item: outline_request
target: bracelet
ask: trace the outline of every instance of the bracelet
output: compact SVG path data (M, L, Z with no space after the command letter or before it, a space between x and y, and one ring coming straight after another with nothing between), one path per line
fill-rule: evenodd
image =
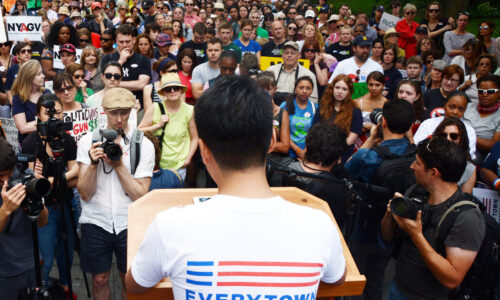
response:
M500 184L500 178L498 178L494 180L492 185L494 189L497 189Z

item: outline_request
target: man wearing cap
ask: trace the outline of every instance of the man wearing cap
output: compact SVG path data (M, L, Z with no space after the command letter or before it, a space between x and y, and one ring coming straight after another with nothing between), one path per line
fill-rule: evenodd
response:
M70 64L76 61L76 50L75 46L69 43L68 43L61 46L59 52L60 57L61 61L65 68Z
M365 27L365 34L370 40L371 41L375 40L378 36L378 34L376 30L370 26L369 25L368 18L366 14L367 13L358 13L356 17L356 25L364 25Z
M336 76L340 74L347 74L352 78L354 83L362 83L366 82L367 76L374 71L378 71L384 73L382 66L378 63L374 61L369 57L371 49L371 42L368 37L359 35L353 41L353 46L354 56L339 62L329 80L330 84Z
M106 128L114 130L119 133L114 141L121 149L123 153L118 161L111 160L100 146L107 140L102 137L96 143L92 140L96 138L91 134L87 134L80 140L77 155L79 170L78 190L81 196L82 213L80 218L81 228L81 252L80 261L82 270L93 275L93 293L94 299L110 299L109 277L111 268L112 253L115 253L118 269L123 280L126 269L127 222L128 206L133 202L148 192L153 171L155 154L153 144L145 137L139 145L140 149L140 156L135 173L131 176L130 153L134 129L130 128L128 124L129 113L135 104L135 96L129 91L122 88L112 88L103 95L102 105L107 118ZM125 295L124 288L121 296Z
M328 20L328 9L326 8L321 8L319 11L319 18L317 22L316 23L317 27L320 28L325 25L327 24Z
M108 28L112 28L112 22L106 17L102 8L102 4L101 3L96 1L97 2L93 2L91 6L92 10L92 14L94 15L94 19L90 21L90 29L91 31L100 35Z
M175 55L169 52L170 47L173 43L170 36L167 34L159 34L156 39L156 45L158 46L155 50L154 56L157 60L158 59L163 56L165 56L175 61L177 58Z
M184 4L185 9L184 24L186 24L191 28L193 28L195 24L202 21L201 18L194 13L194 4L195 6L194 0L186 0Z
M145 16L144 21L144 26L145 26L151 23L155 22L156 14L155 4L154 1L150 0L144 0L142 3L142 8Z
M265 44L263 46L261 52L261 56L274 57L281 57L281 51L287 41L285 35L286 34L285 29L285 24L280 21L274 21L272 24L272 34L274 38Z
M306 23L314 24L315 18L316 16L313 10L307 10L304 17L305 17L306 21Z
M122 66L123 74L123 78L119 86L131 90L139 101L141 105L141 110L143 107L143 95L142 91L149 82L151 74L151 64L148 58L138 53L134 52L134 47L136 39L137 31L129 25L122 25L117 28L116 35L117 51L102 57L101 62L101 70L109 61L117 61Z
M274 73L277 85L277 92L282 93L282 95L293 93L296 79L303 76L307 76L311 78L314 84L313 91L310 98L313 102L318 102L318 95L316 77L312 72L298 63L300 55L299 48L295 41L289 41L284 44L282 51L282 55L283 63L271 66L266 70Z
M212 38L207 44L207 51L208 61L199 65L194 68L191 81L193 97L197 100L203 92L203 88L206 83L210 80L217 77L220 73L219 62L219 58L221 54L222 50L222 41L217 38Z

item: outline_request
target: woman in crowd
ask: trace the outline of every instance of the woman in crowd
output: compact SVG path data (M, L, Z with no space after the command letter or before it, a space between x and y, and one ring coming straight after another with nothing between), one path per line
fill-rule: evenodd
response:
M387 45L383 48L382 55L382 66L384 71L384 75L386 79L384 95L389 99L393 99L394 92L396 87L398 83L402 78L401 72L395 67L397 58L397 53L396 47L391 45Z
M195 153L198 146L198 135L194 121L193 106L187 104L181 100L182 96L188 88L182 84L177 73L168 73L161 77L161 85L158 92L161 96L162 101L151 106L147 109L143 119L138 128L146 132L154 131L157 136L160 136L162 153L161 157L160 166L165 169L173 169L178 171L184 180L186 176L186 168L190 163L192 158Z
M128 8L128 4L124 2L120 1L117 6L118 12L118 13L114 19L112 20L113 26L117 27L120 25L125 23L126 16L129 10Z
M463 120L463 116L470 101L466 94L456 90L447 97L444 107L444 116L434 117L436 118L430 118L422 122L414 136L414 141L416 145L430 136L431 136L442 121L447 118L454 118ZM469 144L468 146L471 158L474 158L476 149L476 135L474 129L466 123L464 123L467 133Z
M145 86L143 93L144 107L145 112L153 103L162 101L161 94L158 92L161 88L161 84L159 80L153 83ZM175 61L167 57L160 57L160 59L152 65L152 71L156 72L158 77L161 79L165 74L170 73L178 73L177 65Z
M415 119L411 129L407 134L407 138L411 141L413 141L413 136L419 127L421 123L425 118L424 107L422 97L422 92L421 87L418 82L411 80L401 80L396 88L395 93L395 98L402 99L408 101L413 106L415 114Z
M95 93L92 89L87 87L87 84L84 79L84 74L85 70L83 66L79 64L75 63L70 63L66 69L66 74L71 75L74 82L76 92L77 90L74 101L82 103L87 101L88 97Z
M464 115L464 120L469 122L469 123L474 129L477 135L476 156L476 162L481 163L496 142L500 141L500 111L497 109L500 108L500 76L486 75L477 80L478 96L479 100L478 103L470 103Z
M134 47L134 51L138 53L147 57L152 65L153 63L157 61L157 60L154 56L154 49L153 42L147 33L143 33L139 35L138 35L136 39L136 42ZM159 79L158 75L152 70L151 71L151 82L157 82Z
M475 68L476 72L467 76L465 82L459 88L460 91L465 91L471 102L478 103L478 96L477 87L476 83L478 79L482 77L482 76L491 75L496 68L497 64L495 57L489 54L483 54L477 58L477 63Z
M424 53L430 51L436 50L435 44L433 39L431 38L424 38L417 42L417 54L421 56L423 52Z
M106 29L100 38L101 46L100 53L101 51L101 56L102 56L113 53L115 50L113 46L115 42L115 30L113 29Z
M108 90L115 87L118 87L120 83L123 76L123 72L121 66L118 62L112 62L106 64L102 70L101 77L101 79L104 85L104 88L98 92L90 96L87 100L87 105L91 107L100 107L102 104L102 100L105 93Z
M453 29L455 21L451 17L447 20L442 17L441 10L441 5L439 1L434 1L428 4L425 16L425 18L421 20L421 26L428 27L428 37L433 39L434 43L439 50L443 49L442 39L445 32Z
M185 40L182 28L182 24L179 20L174 20L172 23L172 34L171 36L172 40L172 44L169 49L169 52L175 55L177 55L178 49L179 49L181 45Z
M376 62L382 65L382 54L384 46L384 43L382 39L376 38L372 43L372 54L370 58Z
M5 41L4 43L0 43L0 75L4 85L6 81L6 77L8 69L14 64L12 55L11 54L11 50L10 52L13 43L10 41Z
M25 137L30 133L36 131L36 104L42 93L49 92L48 90L44 91L44 82L45 76L39 62L35 60L30 60L22 65L14 82L11 91L13 96L12 101L12 113L18 132L18 140L21 145Z
M137 15L141 20L141 24L144 21L143 16L141 14L140 9L136 6L132 6L130 9L130 14L132 17L136 17Z
M352 100L353 88L353 80L347 75L341 74L334 78L332 82L328 86L320 102L320 114L316 116L315 121L322 121L337 125L346 133L347 137L346 142L348 147L342 156L342 161L344 162L354 153L354 144L358 136L362 133L363 121L361 110L356 107L353 98Z
M449 63L455 56L464 54L463 50L463 46L466 42L472 38L476 38L473 34L466 31L470 18L470 14L467 12L462 12L458 14L457 24L457 28L454 30L445 32L444 34L443 41L445 53L442 59Z
M48 35L51 29L52 24L51 23L49 19L44 18L43 20L42 18L42 42L46 42L46 38Z
M247 6L242 5L242 6L239 7L238 12L238 21L233 23L232 22L233 36L233 41L237 39L239 35L241 27L241 22L243 19L247 19L249 16L249 11ZM210 15L208 11L208 3L207 6L207 15Z
M76 48L83 49L89 45L93 45L91 43L91 35L90 30L89 30L86 28L82 28L77 30L77 33L78 47Z
M478 35L479 44L483 52L489 53L494 55L495 53L495 43L496 39L491 37L495 29L495 26L493 22L487 21L483 21L480 23Z
M416 6L408 2L403 8L404 18L396 24L395 30L400 34L398 42L398 46L404 50L406 55L405 57L409 58L417 54L416 47L417 41L416 43L415 34L417 28L420 25L416 22L414 20L417 10Z
M14 4L16 5L12 7L10 15L15 16L24 16L28 15L27 12L27 10L24 2L22 1L18 1Z
M162 29L165 24L166 22L166 19L163 14L159 13L155 15L155 21Z
M77 92L77 88L74 81L72 76L68 74L64 73L58 73L54 79L54 84L53 86L56 96L61 99L63 112L70 111L78 110L90 107L86 103L82 102L77 102L75 99Z
M389 28L385 33L384 38L384 46L387 46L392 45L397 47L397 57L406 57L406 53L403 49L398 46L398 42L400 34L393 28Z
M301 52L301 58L309 60L310 63L309 68L312 73L315 74L317 83L318 91L318 98L320 99L323 94L326 87L328 83L328 68L325 62L325 55L321 51L320 45L318 41L314 39L306 40Z
M207 13L206 13L205 9L201 8L198 14L198 15L200 18L203 23L205 21L207 17ZM236 21L238 20L234 20L232 21Z
M371 128L373 124L370 119L370 115L373 110L377 108L382 108L387 99L382 93L384 88L385 82L385 78L383 73L376 71L374 71L367 76L367 86L369 91L370 92L360 98L355 100L356 106L361 110L363 122L363 127L362 131L365 135L369 133Z
M82 66L84 67L85 73L84 79L90 89L91 88L95 93L103 89L104 85L101 79L100 60L99 50L92 46L87 46L82 52L80 61Z
M452 59L450 64L455 64L460 66L464 72L465 76L468 76L474 74L476 70L475 70L477 62L478 57L482 54L482 51L479 44L477 39L474 38L467 41L463 46L463 54L456 56Z
M429 73L424 76L424 79L426 83L425 90L428 91L428 90L440 88L442 84L443 74L444 67L446 63L444 61L440 60L431 60L428 56L428 59L424 62L427 67L429 71L427 72Z
M70 211L75 211L78 206L77 201L73 195L72 187L76 187L79 166L76 162L77 146L75 140L68 134L64 132L64 154L63 158L66 171L65 176L68 186L65 190L66 199L59 199L57 191L53 189L45 199L49 215L47 225L38 229L38 233L39 249L44 263L41 270L42 276L42 280L48 284L49 280L49 274L53 264L54 258L56 258L59 276L59 283L67 294L68 290L68 282L67 273L68 265L66 264L65 249L66 243L63 239L62 234L62 218L61 201L65 201L72 206L70 207L65 206L64 217L66 225L67 239L68 255L69 267L71 268L73 257L73 251L75 240L70 213ZM22 154L30 154L36 156L36 162L29 162L29 168L33 170L36 179L45 178L50 180L54 179L49 160L54 157L50 143L43 142L42 138L47 138L36 132L34 132L27 136L23 143ZM36 107L37 117L39 122L46 122L50 117L46 108L41 105L45 101L54 101L56 114L54 117L62 121L63 111L61 100L53 94L47 94L41 96L38 100ZM77 223L77 216L75 215L75 223Z
M297 41L298 35L298 27L296 23L292 21L288 24L286 32L287 40L290 41Z
M319 44L319 49L321 49L320 53L321 52L324 52L324 41L321 35L321 33L315 25L311 23L309 23L304 26L304 38L303 40L297 41L297 43L299 47L300 52L303 46L306 41L311 41L316 40Z
M468 134L465 126L463 122L457 118L451 117L443 120L439 125L434 132L433 136L438 136L447 138L451 142L456 144L462 148L466 154L467 158L467 162L466 167L458 183L463 192L467 193L472 194L476 179L476 166L472 163L469 152L469 147Z
M205 22L205 25L209 28L215 28L215 23L214 19L210 18L212 17L207 17L204 22Z
M294 89L294 93L287 97L286 101L282 103L280 107L286 110L289 116L290 133L289 154L292 158L297 158L304 159L305 139L307 135L307 132L312 126L314 118L318 110L318 105L312 102L309 98L312 93L314 84L311 78L307 76L301 76L295 82Z
M196 54L193 49L189 48L185 48L187 49L183 49L177 58L177 67L179 70L178 74L180 78L182 84L186 86L187 88L185 95L185 102L193 106L196 102L192 93L191 82L192 73L194 68L197 64L197 58Z
M41 63L44 73L48 80L53 80L56 74L57 70L53 68L53 62L54 54L53 50L55 45L61 46L68 43L74 46L78 45L77 44L77 36L75 28L72 25L57 21L59 22L54 23L50 32L47 37L47 41L46 46L41 56Z
M424 105L426 109L426 117L433 117L438 116L443 114L443 106L447 98L452 92L456 91L458 87L464 82L464 73L462 69L457 65L448 65L443 69L442 74L442 82L440 87L435 89L428 89L424 94ZM435 61L434 64L440 63L439 61Z

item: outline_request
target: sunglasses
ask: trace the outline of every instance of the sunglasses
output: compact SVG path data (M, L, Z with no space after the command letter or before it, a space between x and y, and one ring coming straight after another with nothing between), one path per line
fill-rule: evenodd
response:
M180 71L177 69L170 69L172 70L167 70L167 73L177 73Z
M440 133L442 134L438 134L437 136L447 138L449 137L451 141L457 141L459 139L460 135L457 133L448 133L450 134L444 133Z
M125 24L130 26L134 26L136 25L132 22L125 22Z
M413 11L409 11L404 14L408 15L415 15L415 12Z
M85 77L82 75L73 75L73 78L78 79L82 79Z
M8 47L12 45L12 43L10 42L6 42L4 43L0 43L0 47Z
M168 86L170 87L165 87L164 90L168 92L177 92L181 90L181 87L179 86Z
M438 13L439 11L439 9L429 9L429 11L428 9L429 13Z
M117 73L105 73L104 75L106 79L111 80L109 79L114 78L114 80L120 80L122 77L122 75Z
M298 29L295 27L288 27L288 30L292 31L296 31Z
M89 39L79 39L79 42L82 43L88 43L89 41Z
M500 91L500 89L478 89L478 94L486 94L491 95L495 93Z
M206 22L206 25L211 26L215 24L211 22Z
M70 92L74 87L75 86L68 86L64 88L61 88L55 91L58 93Z
M216 9L216 11L223 12L225 10L223 9Z
M330 36L328 34L324 33L321 34L321 35L326 38L326 37Z
M32 52L32 50L30 49L24 49L20 50L20 53L25 54L31 54Z
M194 3L185 3L184 6L194 6Z
M113 39L107 38L102 38L101 36L100 41L105 42L111 41Z
M431 64L434 62L430 60L425 62L427 64Z
M277 19L282 21L286 19L284 17L280 17L278 18Z
M294 12L289 12L290 15L296 15L298 13Z
M488 27L490 26L479 26L480 31L481 29L485 29L485 30L490 28Z
M312 49L308 48L310 49L304 49L304 52L308 53L307 52L311 53L315 53L318 51L316 49Z

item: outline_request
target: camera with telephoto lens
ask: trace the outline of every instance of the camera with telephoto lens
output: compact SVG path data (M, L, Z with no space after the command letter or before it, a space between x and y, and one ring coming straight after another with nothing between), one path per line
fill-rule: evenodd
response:
M33 220L36 220L43 209L44 204L43 202L43 198L49 196L51 189L51 184L47 179L43 178L38 179L34 177L33 173L28 167L28 162L35 162L35 155L19 154L16 157L17 167L14 174L9 181L8 189L10 189L19 183L22 183L26 189L26 195L21 204L21 206L29 218Z
M114 161L118 161L120 160L123 153L119 145L114 142L115 138L116 139L118 132L112 129L100 129L99 131L100 135L104 137L106 140L101 146L104 150L104 152L110 160Z
M415 220L417 216L418 211L421 210L424 212L424 201L417 198L401 197L396 197L392 199L390 207L393 214L401 217Z
M382 119L382 109L380 108L375 108L370 114L369 116L372 123L376 125L380 123Z
M38 133L47 140L50 141L61 139L63 135L66 131L71 131L73 128L73 122L64 122L54 116L58 113L55 108L55 100L44 100L41 105L46 108L49 116L48 120L44 122L38 122L37 127Z

